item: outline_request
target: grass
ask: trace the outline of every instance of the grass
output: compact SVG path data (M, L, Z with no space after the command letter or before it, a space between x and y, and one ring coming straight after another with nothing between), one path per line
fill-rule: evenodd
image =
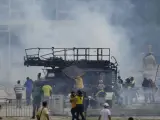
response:
M9 117L5 118L4 116L3 120L30 120L30 118L26 117L21 118L23 117L15 117L17 118L13 117ZM133 119L136 120L160 120L160 116L159 119L155 117L156 118L152 117L154 118L148 117L149 118L145 117L146 118L142 117L144 118L140 117L137 117ZM69 117L58 117L54 118L56 117L51 117L51 119L49 120L71 120L71 118ZM128 117L112 117L112 120L128 120ZM87 117L87 119L85 120L98 120L98 117Z
M160 120L160 116L159 118L154 117L156 118L152 117L153 118L149 117L134 117L133 116L134 120ZM128 117L112 117L112 120L128 120ZM71 118L69 117L61 117L63 118L55 119L56 118L51 118L51 120L71 120ZM98 120L98 117L87 117L86 120Z
M140 118L136 117L138 118L134 118L134 120L160 120L160 119L154 118L156 119L152 118L146 118L148 117L144 118ZM112 120L128 120L128 117L112 117ZM96 119L96 117L94 118L87 118L87 120L98 120L98 116Z

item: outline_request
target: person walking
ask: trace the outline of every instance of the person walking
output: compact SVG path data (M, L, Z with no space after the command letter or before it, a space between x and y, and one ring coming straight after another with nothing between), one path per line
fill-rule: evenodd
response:
M15 85L14 89L16 96L16 102L17 108L21 108L22 100L22 95L24 88L20 83L20 80L18 80L16 85Z
M104 103L104 108L100 111L100 115L98 119L99 120L111 120L111 111L109 109L109 104L108 103Z
M39 109L36 115L37 120L51 120L49 118L49 114L48 105L46 101L43 101L42 104L42 108L39 108Z
M74 91L72 91L70 96L70 100L72 108L71 107L72 120L76 119L77 120L76 109L76 101L77 103L76 95Z
M36 113L40 107L41 103L42 92L41 91L41 86L39 85L38 84L36 80L33 85L32 98L33 96L33 106L32 119L36 119L35 118Z
M77 119L79 120L79 114L81 116L82 120L85 120L85 118L83 114L84 110L83 101L84 98L81 90L78 90L77 93L76 100L77 98L76 107L77 115Z

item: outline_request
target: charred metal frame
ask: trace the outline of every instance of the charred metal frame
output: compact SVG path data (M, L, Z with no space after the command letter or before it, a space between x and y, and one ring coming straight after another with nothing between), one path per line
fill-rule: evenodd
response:
M61 75L61 71L63 73L63 71L66 67L76 66L86 73L92 72L96 75L99 75L104 72L105 74L109 74L108 78L104 81L105 84L109 86L116 86L117 80L117 70L118 64L115 58L116 57L111 56L110 53L110 48L63 48L57 48L51 47L53 48L33 48L25 49L26 55L24 58L24 65L28 67L30 66L34 66L51 67L45 70L47 70L46 80L47 78L50 85L51 83L52 85L56 84L57 81L52 80L62 76L60 77L63 77L63 74ZM49 78L48 75L50 73L55 73L56 78ZM116 91L111 88L108 87L108 90L112 91ZM41 83L42 84L47 81L40 81ZM36 54L32 54L35 53L36 50ZM66 83L67 86L66 87L69 85ZM46 51L47 49L47 52L43 52ZM110 61L112 60L113 62Z
M28 67L31 66L39 66L50 67L54 69L56 67L60 68L64 68L72 65L76 65L81 68L100 68L105 70L108 69L112 69L117 72L117 67L118 65L116 60L115 57L112 56L111 58L110 53L110 48L74 48L57 48L51 47L53 48L33 48L25 49L26 56L24 58L24 65ZM50 52L46 54L42 51L46 51L46 50L50 51ZM33 53L34 52L37 51L37 53L35 54L28 54L29 52ZM112 64L111 59L115 59L115 63L113 63ZM42 55L41 52L43 53Z

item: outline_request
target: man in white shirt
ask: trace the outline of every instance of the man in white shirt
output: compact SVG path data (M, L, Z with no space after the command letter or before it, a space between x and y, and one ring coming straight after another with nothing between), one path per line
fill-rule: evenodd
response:
M106 103L104 104L104 108L101 110L100 115L98 120L107 120L111 120L111 111L109 109L109 105L110 104ZM101 118L102 118L103 119L101 119Z

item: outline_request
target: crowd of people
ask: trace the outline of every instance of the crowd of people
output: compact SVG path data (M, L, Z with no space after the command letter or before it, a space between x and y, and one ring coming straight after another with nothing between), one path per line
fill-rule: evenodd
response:
M138 97L139 95L138 90L142 89L141 90L143 91L144 95L144 102L146 103L150 102L149 103L155 102L155 93L157 92L158 88L155 83L156 82L152 80L152 79L144 77L144 78L141 85L143 86L139 88L136 88L135 86L135 82L134 77L127 78L127 79L123 81L119 76L118 78L119 82L121 86L122 87L118 87L120 88L119 91L120 93L118 94L122 96L119 96L119 100L121 103L122 104L128 105L133 103L133 98L135 98L135 102L138 101ZM122 102L123 100L123 104Z
M22 85L20 80L18 80L16 86L15 84L14 90L16 95L17 103L17 108L21 108L22 106L22 99L23 91L26 90L26 104L29 105L32 103L33 107L33 111L32 118L33 119L37 118L37 120L49 120L49 111L48 106L50 97L52 94L52 88L51 86L47 84L40 86L37 81L35 81L33 82L28 76L24 85ZM85 92L80 91L82 90L77 90L77 92L73 91L71 93L70 98L71 108L72 120L77 119L75 120L80 120L80 116L82 120L86 120L86 112L89 104L89 100ZM107 103L105 103L103 104L103 108L100 112L100 115L98 119L99 120L111 120L111 112L109 108L111 106ZM31 95L33 99L33 100L31 103ZM132 120L131 118L130 120ZM24 89L25 88L27 89Z
M145 78L144 79L142 83L142 85L144 93L145 103L151 102L149 103L155 102L155 93L157 92L158 88L153 80Z
M117 98L118 98L117 100L118 104L123 105L128 105L133 103L133 98L134 98L136 99L135 102L137 99L137 95L136 97L137 93L137 92L135 88L135 81L134 77L129 77L124 80L123 81L119 75L118 78L118 84L119 82L117 89L118 87L117 92Z
M86 97L86 93L81 91L82 90L78 90L77 92L72 91L70 97L71 106L72 106L71 108L72 120L80 120L79 116L80 118L80 115L82 120L86 120L87 103L85 100L87 99L85 99ZM98 120L111 120L111 115L110 106L106 101L103 105L103 107L101 111L100 109L100 114L98 118ZM133 117L129 117L128 120L134 120Z
M81 117L81 119L84 120L87 118L85 116L86 116L87 104L87 99L85 99L85 94L80 90L79 90L76 92L72 91L71 93L70 100L72 106L71 111L72 116L72 120L79 120L80 115ZM108 103L104 103L104 109L101 110L100 115L98 120L111 120L111 113L109 109L109 105ZM85 112L85 115L84 114Z
M36 115L36 111L40 108L41 104L42 103L43 103L42 105L47 106L45 105L49 103L50 96L52 95L52 87L50 85L46 84L45 84L41 86L42 85L36 85L39 83L36 81L33 82L28 76L24 85L21 84L20 80L17 81L17 83L14 88L15 93L16 97L16 102L17 108L21 108L22 106L22 98L24 89L25 87L26 93L26 103L27 105L31 105L32 103L33 107L33 113L32 118L34 119ZM31 95L33 100L31 103Z
M82 120L85 120L85 118L83 114L84 110L84 103L83 105L84 101L83 103L84 98L83 94L79 89L76 94L74 91L71 92L70 101L72 104L71 103L72 107L71 112L72 116L72 120L76 119L79 120L79 116L81 116Z

